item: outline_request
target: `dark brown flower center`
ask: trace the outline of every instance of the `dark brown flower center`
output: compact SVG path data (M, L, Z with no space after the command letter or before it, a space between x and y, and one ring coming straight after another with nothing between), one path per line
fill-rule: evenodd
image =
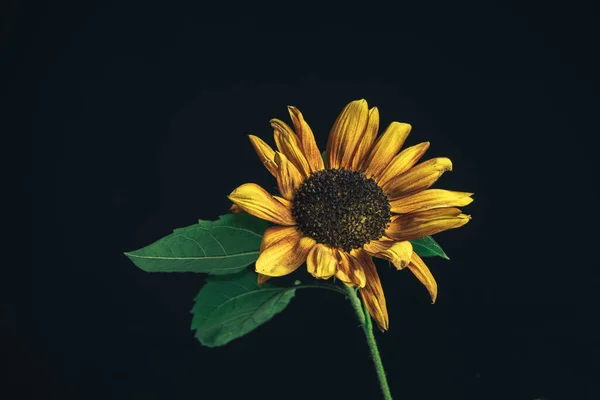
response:
M311 237L320 243L348 251L359 248L370 241L381 237L389 223L391 215L389 202L386 195L373 179L366 177L362 171L352 171L344 169L329 169L316 172L308 177L297 190L292 201L292 213L298 228L305 235Z

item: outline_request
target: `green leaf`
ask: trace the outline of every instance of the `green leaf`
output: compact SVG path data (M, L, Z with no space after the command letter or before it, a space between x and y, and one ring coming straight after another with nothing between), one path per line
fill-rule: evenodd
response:
M257 283L257 274L253 271L247 270L238 274L225 276L211 276L195 298L195 305L191 311L193 315L191 329L196 331L196 336L203 345L210 347L221 346L252 331L262 324L268 321L287 306L295 294L295 288L280 288L269 286L268 281L260 288Z
M420 256L438 256L449 260L449 258L443 250L431 236L427 236L419 239L411 240L413 246L413 250Z
M146 247L131 252L125 253L135 265L147 272L185 272L208 273L218 275L238 273L258 258L262 235L268 226L267 222L246 214L228 214L220 217L217 221L206 221L200 220L198 224L179 229L175 229L173 233Z
M326 155L326 151L323 151L321 155L325 166L326 164L327 166Z

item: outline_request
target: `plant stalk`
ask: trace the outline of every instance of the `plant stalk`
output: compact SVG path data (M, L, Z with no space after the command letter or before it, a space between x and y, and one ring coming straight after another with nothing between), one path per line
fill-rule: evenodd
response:
M382 393L385 400L392 400L391 393L388 384L380 355L373 332L373 325L371 321L371 318L366 308L358 297L355 289L350 287L346 287L346 292L360 322L366 337L367 342L376 371L379 380Z

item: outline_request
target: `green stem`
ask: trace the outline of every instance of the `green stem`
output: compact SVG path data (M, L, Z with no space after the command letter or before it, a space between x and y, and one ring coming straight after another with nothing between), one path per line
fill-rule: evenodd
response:
M392 400L390 391L385 374L380 354L378 350L373 332L373 328L370 316L366 308L358 297L354 288L346 287L346 292L351 303L356 313L366 335L367 341L379 380L381 389L385 400Z

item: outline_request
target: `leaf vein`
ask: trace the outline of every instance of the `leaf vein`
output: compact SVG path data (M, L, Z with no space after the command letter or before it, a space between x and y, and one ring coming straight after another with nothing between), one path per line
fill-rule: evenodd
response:
M186 235L179 233L178 235L183 237L184 238L194 242L202 251L205 257L207 256L207 254L203 247L201 246L199 242L192 238L186 236Z
M225 249L219 241L214 237L210 231L208 233L211 238L220 246L225 256L227 256L227 253Z

